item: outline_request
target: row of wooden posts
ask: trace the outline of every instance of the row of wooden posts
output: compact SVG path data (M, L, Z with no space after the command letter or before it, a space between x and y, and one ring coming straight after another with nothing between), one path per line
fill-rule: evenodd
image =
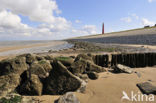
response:
M150 67L156 65L156 53L130 53L128 54L110 54L100 55L96 55L93 60L94 60L95 63L100 66L106 67L113 66L117 64L122 64L130 67L133 68L145 67L150 66Z

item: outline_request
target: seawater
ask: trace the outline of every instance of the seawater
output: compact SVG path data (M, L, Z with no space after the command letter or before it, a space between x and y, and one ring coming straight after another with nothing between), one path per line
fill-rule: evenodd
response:
M50 43L50 45L37 47L26 48L22 49L15 50L11 50L3 52L0 52L0 56L16 55L17 54L32 53L44 53L50 51L48 50L57 51L59 50L71 48L73 45L68 43L69 42L63 41L0 41L0 49L3 47L8 47L23 46L35 44L41 44L39 43L43 44L46 43Z

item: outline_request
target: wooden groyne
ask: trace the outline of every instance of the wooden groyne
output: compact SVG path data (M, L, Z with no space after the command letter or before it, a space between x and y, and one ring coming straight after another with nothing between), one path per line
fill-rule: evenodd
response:
M94 59L93 59L95 63L96 64L100 66L105 67L113 66L117 64L122 64L128 66L132 68L146 67L148 66L150 67L156 65L156 53L130 53L126 54L112 54L98 55L94 56Z

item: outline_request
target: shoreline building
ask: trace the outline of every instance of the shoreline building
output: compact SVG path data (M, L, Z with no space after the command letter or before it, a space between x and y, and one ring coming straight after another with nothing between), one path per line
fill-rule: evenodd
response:
M104 34L104 22L102 25L102 34Z

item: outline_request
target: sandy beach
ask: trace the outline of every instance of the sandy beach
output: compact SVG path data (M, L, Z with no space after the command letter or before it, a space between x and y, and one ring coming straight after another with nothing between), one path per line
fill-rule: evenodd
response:
M87 83L87 88L85 93L76 93L75 91L76 96L77 96L81 103L151 103L151 102L145 101L146 102L140 101L142 102L136 101L131 102L133 101L124 100L122 101L121 99L123 95L122 92L124 91L130 96L132 91L136 94L142 94L136 85L138 83L149 81L154 85L156 85L156 79L155 81L156 75L156 67L147 67L145 68L135 68L134 70L139 72L141 73L141 77L139 78L135 73L131 74L127 74L123 73L119 74L114 74L109 72L101 73L99 79L95 80L90 80L88 84ZM45 96L37 96L33 97L36 98L42 101L44 102L42 103L53 103L57 98L58 100L59 96L49 96L43 95ZM152 102L152 103L156 103L154 102ZM156 96L155 97L156 99Z
M89 80L87 84L87 87L84 93L82 93L74 92L74 93L81 103L151 103L150 101L136 101L122 100L123 95L123 91L126 92L129 97L131 97L132 93L132 92L137 95L142 95L142 94L138 87L136 86L138 83L149 82L154 85L156 85L156 67L147 67L143 68L133 68L133 71L139 72L139 76L135 73L130 74L122 73L105 72L99 73L99 78L96 80ZM92 38L76 39L81 42L86 41L93 43L95 45L86 44L80 45L80 48L74 49L76 48L71 48L65 45L65 47L61 45L68 44L66 41L61 41L32 44L24 45L0 47L0 60L4 59L8 57L14 56L25 53L34 53L40 55L40 56L45 55L52 55L53 57L62 56L67 56L65 57L73 56L77 57L76 56L81 53L86 53L101 54L118 53L125 52L123 53L130 52L137 52L135 53L142 52L156 52L156 48L155 44L151 45L146 44L146 45L142 44L142 41L140 40L133 44L129 43L129 44L124 43L124 42L120 44L121 40L116 44L105 44L105 42L103 42L101 38L98 37ZM43 103L55 103L55 99L56 100L62 95L42 95L40 96L29 96L35 98L33 99L38 100L39 100ZM123 52L125 51L115 51L119 49L123 49L127 51ZM47 52L50 50L54 50L56 52ZM106 50L111 48L111 51ZM90 48L92 48L96 51L91 51L93 50ZM126 39L130 41L132 40L130 39ZM156 95L154 98L156 99ZM153 103L155 103L156 100ZM97 41L99 42L94 42ZM114 41L109 41L112 42ZM151 42L154 43L156 42ZM107 69L109 68L104 68Z

